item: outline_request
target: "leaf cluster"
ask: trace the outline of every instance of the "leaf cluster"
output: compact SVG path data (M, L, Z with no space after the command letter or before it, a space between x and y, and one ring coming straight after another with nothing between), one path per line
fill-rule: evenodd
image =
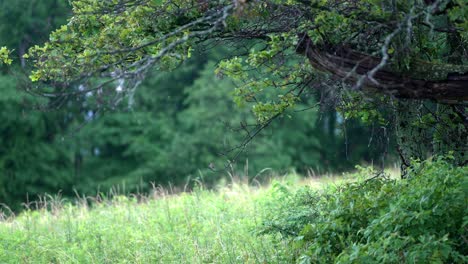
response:
M467 225L467 167L454 167L441 158L436 160L418 163L411 172L410 179L403 181L388 179L383 176L332 187L324 191L318 191L306 188L297 192L288 192L278 187L274 195L279 205L273 206L269 221L265 223L264 232L272 233L279 232L288 237L290 249L295 252L298 263L466 263L466 247ZM365 171L358 173L359 177L370 177Z
M8 65L10 65L12 62L12 60L13 59L9 58L10 51L5 47L1 47L0 50L0 66L1 64L2 63Z

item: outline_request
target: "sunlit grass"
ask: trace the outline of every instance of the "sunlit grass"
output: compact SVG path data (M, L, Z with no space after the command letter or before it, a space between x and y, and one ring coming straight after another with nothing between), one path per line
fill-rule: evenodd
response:
M216 190L207 190L200 187L189 193L171 194L168 190L156 187L150 195L129 197L123 196L116 196L111 199L95 197L91 204L89 199L78 199L73 205L59 197L45 197L42 202L43 209L26 211L17 216L0 222L0 263L287 263L292 261L286 246L282 248L279 235L260 235L255 231L264 223L268 203L272 203L271 184L252 181L248 182L231 176L231 183L220 184ZM312 176L303 178L292 172L284 176L278 176L267 182L276 181L292 190L304 185L320 188L327 184L356 180L349 175L335 176Z
M269 188L251 187L245 184L231 184L216 191L204 190L200 188L190 193L171 195L162 189L156 189L151 195L143 197L132 197L119 196L93 204L92 209L84 199L78 206L51 198L45 203L49 209L25 212L16 217L0 223L0 263L264 263L287 262L287 253L275 247L273 236L269 235L258 237L254 230L261 222L262 213L261 202L269 192Z

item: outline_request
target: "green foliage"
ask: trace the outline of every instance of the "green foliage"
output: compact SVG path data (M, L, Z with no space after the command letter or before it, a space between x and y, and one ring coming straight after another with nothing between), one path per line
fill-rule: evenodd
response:
M220 79L214 75L216 62L229 51L218 50L200 54L196 53L183 66L171 72L156 72L143 82L132 97L133 103L128 99L120 104L117 109L105 112L89 110L85 101L77 100L59 112L43 112L33 109L32 106L46 104L47 100L29 97L15 89L16 83L10 77L2 79L3 102L2 131L17 131L17 133L4 132L3 148L6 152L0 152L0 160L5 160L3 164L14 162L14 166L4 166L0 171L4 183L0 199L16 210L27 199L36 199L38 194L54 193L61 189L65 197L75 196L74 190L88 195L117 186L124 188L126 192L147 191L151 187L149 183L184 185L188 178L197 178L212 186L226 175L208 170L208 164L214 163L217 169L222 171L229 157L219 157L222 153L242 143L246 133L238 128L243 124L256 124L249 105L238 108L229 96L236 88L228 78ZM347 121L346 136L341 130L338 114L331 109L321 114L316 108L298 113L291 112L279 119L245 147L245 151L239 155L234 170L242 170L247 161L249 174L252 178L265 167L278 172L294 168L303 174L310 168L320 173L346 169L362 161L371 161L374 155L367 147L368 138L361 135L371 133L355 122ZM295 103L298 109L306 109L316 102L313 97L306 97ZM23 130L35 132L34 137L26 133L19 133ZM232 156L241 149L226 154ZM23 120L20 126L16 120ZM349 140L348 149L344 148Z
M16 80L12 77L0 76L0 132L2 136L0 140L0 201L7 204L16 210L19 204L27 200L28 196L35 199L35 194L61 190L71 192L71 184L73 180L72 163L70 157L71 153L63 140L62 128L63 123L58 121L64 117L59 113L45 113L31 109L31 105L38 104L40 100L25 93L20 93L16 88Z
M263 209L257 205L268 193L263 190L257 190L244 185L235 184L231 187L222 189L218 192L207 191L200 188L190 194L171 195L160 189L155 190L154 196L134 198L116 196L112 200L106 199L90 208L82 200L79 206L72 206L59 198L47 197L43 200L50 210L28 211L10 221L0 221L0 263L7 263L155 263L269 263L288 262L287 252L277 250L274 241L274 236L268 235L258 239L253 231L261 221L258 217Z
M162 45L158 45L157 41L178 41L184 39L190 34L189 30L182 30L176 34L167 34L176 28L200 16L200 12L195 9L190 10L182 14L175 15L179 5L187 5L190 1L175 1L169 5L150 1L141 2L131 1L122 8L120 2L92 0L94 1L72 1L72 8L75 16L64 25L52 33L49 38L49 42L42 46L35 46L29 50L28 57L39 67L30 75L31 81L48 80L64 81L70 78L76 78L85 70L98 71L105 64L110 65L125 64L130 65L142 59L144 55L148 54L152 57L160 59L162 68L172 68L180 62L189 57L190 48L187 42L176 47L176 52L168 54ZM116 51L127 48L134 49L132 54ZM100 57L100 63L96 63L96 56ZM120 8L125 11L113 11ZM152 42L157 45L147 45ZM144 47L141 51L139 47ZM71 62L68 58L73 58Z
M271 233L279 232L288 237L290 250L294 252L298 263L466 263L467 212L467 200L468 167L455 167L443 159L434 160L415 164L408 180L402 181L379 177L374 179L330 187L324 190L304 189L297 192L289 192L280 186L275 189L273 199L279 203L270 203L271 211L266 217L264 232ZM361 172L359 176L372 176L367 172Z
M463 44L461 44L466 46L468 42L468 22L466 18L468 15L468 4L462 0L455 0L456 5L448 11L448 16L451 22L458 27L462 28L463 29L460 34L460 35L463 40Z
M0 50L0 66L1 64L1 63L9 65L12 63L12 59L9 58L9 55L10 51L5 47L1 47Z
M247 58L236 57L220 62L215 72L218 76L222 76L226 75L236 82L236 88L234 94L234 100L239 106L252 105L252 111L256 117L259 123L265 123L270 121L273 117L287 113L287 111L296 107L304 90L305 85L301 85L301 82L310 82L315 75L312 71L311 67L304 58L297 55L294 49L290 48L298 44L297 36L285 33L280 35L269 34L269 41L262 45L258 45L250 50ZM304 86L297 91L298 86Z
M108 112L85 125L76 135L80 153L80 181L75 187L82 192L93 193L96 183L104 189L124 183L128 191L143 190L149 188L149 182L164 184L170 182L177 185L184 184L188 178L199 178L207 184L214 184L224 176L220 173L213 173L207 166L213 162L218 170L223 170L229 158L234 156L240 149L228 150L241 144L246 134L241 128L242 124L255 124L256 120L251 114L252 109L245 105L239 108L228 95L236 88L229 79L219 79L212 73L215 69L216 51L209 54L197 54L174 72L155 74L142 83L134 96L134 103L131 109L126 109L126 104L117 112ZM304 173L309 167L322 172L346 169L363 160L371 160L373 155L367 147L367 139L361 135L370 133L355 122L350 121L346 128L348 138L341 132L337 113L331 110L325 113L318 114L316 108L300 113L291 113L290 117L280 118L244 148L244 152L237 157L235 170L242 170L248 159L249 175L254 176L262 169L269 168L275 171L283 171L293 167ZM298 108L305 109L315 102L312 97L297 103ZM346 140L353 141L349 146L349 156L344 148ZM226 51L219 51L222 56ZM227 157L220 156L223 152Z
M337 110L347 119L357 119L361 120L365 124L372 124L374 123L383 126L388 125L389 122L388 117L388 113L386 113L384 109L380 109L389 101L383 96L368 97L361 93L357 92L350 92L344 94L345 99L342 104L337 107Z
M362 79L367 75L373 86L379 86L374 77L377 70L375 63L363 73L358 67L348 72L342 72L348 65L336 73L336 66L315 62L313 71L309 59L314 62L313 56L297 56L297 50L303 55L304 40L311 40L313 45L307 48L326 51L332 54L351 49L381 59L378 67L392 72L397 78L438 81L447 79L451 73L463 74L467 72L465 52L462 47L466 44L466 22L463 18L467 11L467 5L461 0L445 1L431 5L424 1L388 1L362 0L357 4L353 1L272 1L242 1L238 4L225 0L204 2L184 1L129 1L126 5L116 1L73 1L73 16L66 24L51 34L48 43L31 48L28 55L34 67L29 78L34 82L59 83L85 82L91 86L103 85L89 76L99 77L110 83L120 78L130 79L140 77L152 66L160 69L173 69L189 57L196 45L208 39L233 39L256 43L241 56L235 56L221 64L217 74L225 74L239 81L235 96L237 104L254 103L253 111L260 123L264 123L294 107L303 91L312 82L317 85L322 82L320 71L331 72L345 79ZM357 116L353 111L363 112L362 119L377 118L380 123L388 123L376 109L367 109L369 104L365 103L360 110L361 102L356 96L351 103L356 108L343 114ZM378 102L390 109L392 99L387 98ZM391 88L379 87L388 93L393 93ZM329 62L339 58L328 58ZM350 57L347 63L354 63ZM334 91L340 85L334 84Z
M107 99L123 95L112 91L118 81L124 80L131 90L152 67L160 71L174 69L188 59L197 46L211 40L242 43L244 50L229 54L227 59L219 64L217 75L231 77L237 85L234 94L235 102L240 106L250 106L258 123L264 125L280 116L287 116L299 106L305 91L312 87L332 93L333 103L344 100L338 107L345 118L356 117L365 122L384 128L385 134L394 118L395 98L429 98L451 103L466 98L446 98L438 89L426 88L439 81L459 83L450 76L467 73L466 58L466 23L463 18L467 11L467 5L461 0L445 1L430 4L426 1L378 1L374 0L350 1L241 1L222 0L201 2L187 1L130 1L125 4L117 1L77 0L72 3L73 15L66 24L51 34L48 43L30 48L28 56L34 68L29 78L40 86L78 83L91 89L106 88L109 92L103 96ZM343 94L342 90L353 86L341 84L323 72L357 83L356 89L384 92L386 97ZM406 135L419 145L433 144L419 141L418 135ZM459 138L445 138L450 146ZM458 133L460 138L466 142L466 133ZM402 156L414 157L408 150ZM460 120L450 121L462 127ZM87 103L94 101L94 97L86 99ZM436 150L444 148L433 148L434 152L444 154ZM434 136L434 142L441 141Z
M16 51L13 55L15 61L24 55L32 44L38 44L47 39L46 35L57 26L65 23L66 16L69 13L68 0L62 0L32 1L28 0L18 0L14 1L4 1L0 2L0 22L0 34L1 44Z
M16 217L0 221L0 263L30 262L49 263L118 262L122 260L139 263L155 262L226 263L450 263L465 263L467 253L465 244L467 223L467 167L453 167L443 159L419 163L414 167L409 180L397 180L380 177L365 180L376 174L370 169L363 169L356 175L350 175L340 183L324 186L325 178L310 180L315 186L299 187L298 178L291 175L280 181L276 181L268 188L251 187L234 183L228 187L219 187L218 191L208 191L198 186L192 193L173 195L160 188L156 189L148 196L125 197L114 193L112 200L101 194L93 199L80 198L75 206L60 197L47 196L43 198L38 210L29 210Z
M1 44L7 46L0 48L0 63L11 64L6 71L0 71L0 132L2 136L0 140L0 203L6 203L15 210L19 208L21 203L29 199L36 199L38 193L56 192L61 191L72 194L73 182L77 180L73 172L73 152L65 138L70 118L73 114L73 110L68 107L69 112L50 112L40 111L39 107L47 104L48 100L21 91L18 87L24 85L24 80L21 76L19 66L22 62L21 57L32 42L40 43L52 28L65 21L67 0L39 1L20 0L16 1L0 1L0 34Z

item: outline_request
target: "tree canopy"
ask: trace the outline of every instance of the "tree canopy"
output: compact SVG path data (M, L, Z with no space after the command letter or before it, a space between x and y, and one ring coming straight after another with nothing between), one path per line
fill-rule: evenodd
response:
M43 46L32 48L27 56L34 60L35 69L31 75L31 80L49 82L66 86L76 80L90 82L97 76L107 78L106 83L123 78L127 80L127 86L131 86L151 67L156 65L162 69L172 68L190 55L193 45L209 40L227 40L232 41L250 39L261 41L264 45L250 48L246 59L234 58L227 67L234 71L240 67L264 67L268 71L268 65L293 52L303 54L314 68L352 82L351 88L370 88L404 98L427 98L445 102L467 101L468 97L467 87L466 44L468 40L466 14L468 10L464 1L390 1L380 0L344 1L194 1L190 0L158 1L153 0L113 1L73 1L73 18L50 36L50 41ZM304 71L309 71L307 65L298 62L295 68L283 61L283 67L287 67L288 76L279 76L286 84L304 82ZM287 97L281 100L289 105L291 98ZM277 65L273 71L281 71L281 65ZM458 58L459 62L447 61L451 58ZM455 49L448 49L447 45L454 45ZM103 86L102 82L96 86Z
M96 102L108 105L117 104L124 96L131 96L151 67L161 71L173 69L190 56L195 46L234 45L238 50L238 54L219 63L216 73L218 77L228 76L236 82L235 99L238 104L253 104L252 109L260 124L267 125L274 119L294 107L303 93L313 88L322 92L322 102L327 101L342 109L344 114L382 119L380 107L394 110L398 117L395 121L401 145L405 145L408 137L420 140L415 146L404 147L400 152L405 164L412 158L422 158L427 151L421 149L423 138L434 146L429 152L456 150L458 164L466 164L467 134L468 68L467 61L468 23L466 19L468 8L464 0L414 0L410 1L388 0L333 1L329 0L269 0L265 1L247 0L190 1L186 0L73 0L73 15L67 23L51 34L48 42L41 46L34 46L24 57L32 61L31 80L34 84L27 90L52 98L58 98L96 92ZM448 136L440 131L448 127L454 132ZM430 136L421 135L420 131L430 131ZM433 104L429 105L424 101L415 101L429 99Z
M206 44L194 47L191 58L172 71L150 70L134 94L121 98L122 93L114 93L122 79L100 91L78 94L84 87L78 82L67 87L68 95L52 97L46 95L54 91L53 87L36 81L33 86L24 74L30 64L20 59L31 46L44 44L52 30L65 23L72 12L67 0L47 0L39 1L19 0L2 2L1 6L5 12L0 12L0 38L9 49L3 47L0 52L0 134L0 201L17 210L22 202L36 199L38 195L60 193L64 198L73 197L78 193L85 195L95 195L97 186L104 192L116 186L124 186L127 192L145 192L151 187L149 183L162 184L185 185L193 180L202 181L208 186L221 180L225 174L222 166L235 155L237 162L230 163L229 174L240 173L250 180L266 177L274 172L282 173L292 168L300 174L346 171L361 163L391 163L395 156L392 151L393 141L388 142L386 137L377 135L382 129L378 125L366 127L358 120L345 120L331 107L317 108L318 94L304 93L300 101L295 102L297 111L291 111L274 122L246 146L241 142L250 137L248 129L257 127L249 102L237 101L245 107L237 107L231 96L236 87L230 78L221 78L213 73L221 59L234 55L240 57L245 50ZM117 105L99 101L106 98L112 91L114 96L109 102L122 100ZM20 91L25 88L34 94L41 92L46 98L35 96ZM270 98L274 97L273 89L268 89ZM207 166L214 163L215 173ZM380 153L385 149L391 150L388 154ZM240 154L237 146L243 148ZM36 85L44 85L38 90Z

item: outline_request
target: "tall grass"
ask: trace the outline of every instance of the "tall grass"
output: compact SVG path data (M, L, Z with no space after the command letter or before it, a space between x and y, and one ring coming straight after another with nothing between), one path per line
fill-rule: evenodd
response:
M305 185L313 189L319 189L326 185L340 183L355 179L351 177L318 177L312 174L304 179L292 173L287 176L270 180L274 184L261 184L256 176L254 181L247 182L237 175L230 175L231 184L221 183L216 190L209 190L199 187L190 192L175 193L164 188L155 188L150 195L125 196L121 195L99 195L93 198L79 198L73 203L66 201L58 195L44 197L18 216L10 217L1 214L4 210L0 209L0 263L294 263L297 259L297 252L292 252L289 236L280 226L285 223L295 224L311 209L296 204L294 193ZM279 217L285 209L295 217L282 217L279 225L264 225ZM280 228L274 232L264 232L265 228L269 229Z
M271 188L249 186L242 183L237 183L212 191L199 188L190 193L181 193L175 196L162 189L155 189L151 195L130 197L116 196L111 199L95 199L91 207L86 199L81 199L78 205L73 205L57 197L44 198L41 202L42 209L27 211L14 218L6 219L0 222L0 263L286 263L291 261L286 248L281 246L279 235L258 235L255 231L264 220L265 201L271 198ZM288 181L298 183L297 179Z

